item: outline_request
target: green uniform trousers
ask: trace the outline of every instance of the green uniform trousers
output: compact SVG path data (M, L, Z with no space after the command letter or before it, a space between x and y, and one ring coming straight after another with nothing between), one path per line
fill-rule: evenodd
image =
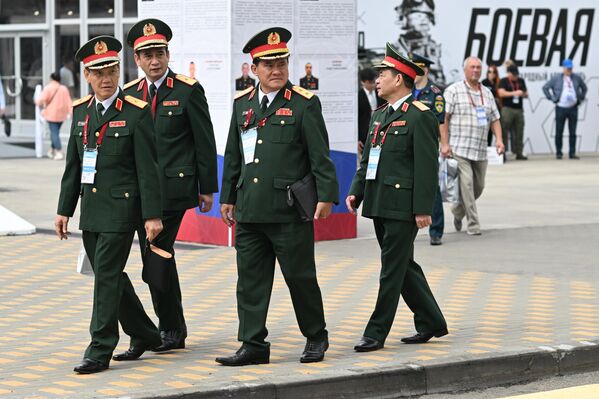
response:
M161 341L157 328L145 312L142 304L135 293L133 285L124 270L133 240L134 232L116 233L99 233L82 231L83 243L94 272L94 293L92 319L90 325L91 342L85 353L85 357L108 365L119 338L118 324L119 320L125 333L131 337L131 346L145 346L154 347L160 345Z
M154 310L159 319L159 327L160 331L180 330L186 330L186 325L183 312L182 299L182 295L176 266L170 275L171 279L168 291L164 292L159 291L150 286L150 289ZM185 211L163 211L162 221L163 225L163 229L159 235L154 239L153 244L158 247L174 254L174 245ZM144 252L146 239L146 233L143 227L138 230L138 236L142 253Z
M235 246L237 253L237 265L238 271L237 294L239 324L238 339L246 344L260 348L267 348L270 344L264 340L268 334L266 323L274 276L275 258L279 262L284 279L289 289L297 320L301 332L307 339L322 339L326 332L322 296L317 280L314 256L314 227L312 222L292 222L288 223L236 223Z
M523 110L507 107L503 107L501 110L501 117L502 133L504 145L508 146L508 135L510 139L510 149L512 153L522 157L523 149L524 121L524 115Z
M382 267L380 277L378 297L374 311L365 329L364 336L374 339L384 344L392 326L395 317L400 295L414 314L415 327L418 332L433 332L447 327L446 322L429 286L421 268L413 259L414 242L418 229L415 222L402 221L384 218L374 218L374 225L377 239L381 248L381 257Z

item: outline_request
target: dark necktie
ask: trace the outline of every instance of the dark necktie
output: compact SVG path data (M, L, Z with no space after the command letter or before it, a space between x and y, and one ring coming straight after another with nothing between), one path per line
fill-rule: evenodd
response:
M156 91L157 89L153 82L149 88L150 99L153 100L156 94Z
M100 119L103 115L103 113L104 107L102 103L97 103L96 107L98 115L98 119Z
M390 105L387 111L388 113L388 117L390 118L393 114L395 111L393 107L391 106Z
M264 113L268 107L268 103L269 101L267 96L265 95L264 95L261 102L261 109L262 113Z

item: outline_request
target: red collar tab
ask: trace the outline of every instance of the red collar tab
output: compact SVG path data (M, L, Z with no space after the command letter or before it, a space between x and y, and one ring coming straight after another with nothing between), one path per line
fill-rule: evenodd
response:
M95 97L93 96L92 95L88 103L87 108L91 108L90 107L94 101Z
M251 100L254 96L256 91L254 88L250 94L248 98L248 100Z
M118 98L116 99L115 108L120 112L122 110L123 102L120 98Z
M174 81L171 77L167 77L166 83L167 87L172 89L174 85Z
M292 93L291 90L287 89L286 89L284 94L284 98L289 101L291 98Z
M409 107L409 104L405 102L404 102L401 107L402 112L406 112Z
M144 87L144 85L146 80L145 78L141 80L138 85L137 90L137 91L141 91Z

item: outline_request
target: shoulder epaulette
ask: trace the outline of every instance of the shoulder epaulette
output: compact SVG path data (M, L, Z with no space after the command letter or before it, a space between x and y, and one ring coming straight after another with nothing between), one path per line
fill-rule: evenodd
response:
M436 86L432 84L430 86L432 91L436 94L442 93L441 92L441 90Z
M142 109L148 104L147 102L129 95L126 95L124 98L127 102L141 109Z
M76 107L84 103L85 103L91 99L92 95L90 94L84 97L74 101L72 105L74 107Z
M312 92L299 86L293 86L292 90L304 97L304 98L309 99L313 97L315 95Z
M412 102L412 106L413 105L421 111L426 111L430 109L430 108L421 102L417 100L416 100Z
M145 78L141 77L137 79L129 82L124 85L123 88L123 89L127 89L132 86L138 83L143 79Z
M249 87L236 94L234 98L236 100L242 97L243 97L254 90L254 87Z
M197 84L197 80L181 74L178 74L174 77L178 80L190 86L193 86L196 82Z

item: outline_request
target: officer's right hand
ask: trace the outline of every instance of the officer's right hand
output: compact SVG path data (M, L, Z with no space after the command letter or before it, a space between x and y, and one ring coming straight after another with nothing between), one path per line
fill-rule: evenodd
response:
M452 152L451 148L449 144L443 144L445 145L441 145L441 154L443 158L447 158L452 156Z
M221 217L224 223L229 227L233 226L236 222L234 218L235 206L236 205L228 204L222 204L220 209L221 213Z
M348 195L345 200L346 206L350 214L354 215L358 214L356 212L355 203L356 205L356 196L354 195Z
M64 216L60 215L57 215L55 219L55 231L60 240L67 239L68 239L68 234L70 234L68 230L68 225L69 217Z

